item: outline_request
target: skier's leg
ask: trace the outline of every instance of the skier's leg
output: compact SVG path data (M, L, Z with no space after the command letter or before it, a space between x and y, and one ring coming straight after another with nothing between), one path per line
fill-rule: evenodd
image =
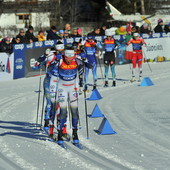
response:
M62 80L60 83L59 81L59 85L58 89L59 93L58 95L58 99L60 106L60 113L58 117L57 123L58 133L58 141L63 141L62 137L63 135L62 130L66 121L67 117L67 107L68 91L67 92L68 87L66 85L65 87Z
M50 116L51 106L50 91L50 77L48 77L46 76L44 80L43 87L44 85L44 90L46 101L45 111L44 122L45 120L44 128L49 128L49 122Z
M87 90L88 77L89 73L89 68L85 67L85 71L84 80L84 90Z
M104 87L108 87L108 77L109 65L109 61L104 58L104 66L105 70L104 75L105 79L105 83Z
M142 52L140 53L138 53L138 59L137 63L138 61L139 74L139 80L137 81L141 81L142 75L142 58L143 60Z
M69 93L70 103L70 107L72 116L72 120L73 134L72 132L73 138L73 143L78 143L79 141L77 132L78 128L79 115L78 106L78 85L77 80L76 78L74 86L71 87Z
M116 76L115 69L115 65L111 60L110 67L111 67L112 79L113 81L112 86L116 86Z
M137 53L135 52L133 52L132 65L132 77L131 82L134 82L135 81L135 77L136 73L135 75L136 67L137 57Z
M93 79L94 85L93 89L95 89L97 84L97 63L93 63L92 73L93 75Z

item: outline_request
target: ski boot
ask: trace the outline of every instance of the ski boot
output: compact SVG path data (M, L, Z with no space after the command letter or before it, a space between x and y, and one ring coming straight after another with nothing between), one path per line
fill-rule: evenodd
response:
M73 144L78 144L79 142L77 131L77 129L73 129L72 137L73 139Z
M134 75L130 81L131 82L135 82L136 80Z
M105 81L104 87L108 87L108 81Z
M62 129L63 137L68 141L70 141L70 137L67 132L67 125L65 123L64 126Z
M84 87L84 90L82 91L88 92L88 88L86 84Z
M142 76L139 76L138 82L141 82L142 78Z
M47 131L49 130L49 119L45 119L44 122L45 122L44 125L44 130Z
M58 130L58 139L57 143L60 145L61 145L65 142L63 142L63 137L62 139L63 135L62 130Z
M54 137L54 125L50 125L49 134L50 139L54 141L56 140Z
M95 87L98 85L94 84L93 86L93 90L97 88Z
M116 81L114 80L113 79L112 87L115 87L116 85Z

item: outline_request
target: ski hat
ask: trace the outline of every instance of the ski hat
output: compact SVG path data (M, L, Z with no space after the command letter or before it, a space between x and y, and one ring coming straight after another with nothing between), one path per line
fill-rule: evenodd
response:
M107 29L105 31L105 35L108 36L112 36L113 34L111 30Z
M57 30L57 28L55 26L51 26L51 30Z
M5 41L11 41L11 38L9 37L7 37L6 36Z
M93 36L91 35L87 35L87 39L93 39Z
M64 44L60 41L58 41L55 46L56 50L60 50L63 49L64 51Z
M59 30L60 35L61 34L64 34L64 30Z
M144 23L143 26L145 28L147 28L149 25L146 23Z
M158 20L158 23L163 23L163 21L160 17Z
M65 57L72 59L74 58L75 54L73 49L68 49L66 50L65 51Z
M74 41L72 44L73 49L76 49L78 46L78 42Z
M134 33L133 36L134 37L138 37L140 35L138 33Z

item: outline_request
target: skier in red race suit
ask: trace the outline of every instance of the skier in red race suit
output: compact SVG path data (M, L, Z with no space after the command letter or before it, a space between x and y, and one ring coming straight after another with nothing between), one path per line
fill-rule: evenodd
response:
M133 49L132 62L132 67L133 65L132 72L132 77L131 82L132 82L136 81L135 74L136 69L136 65L138 62L139 74L139 80L137 81L141 81L142 75L142 59L143 61L142 47L145 43L146 46L146 44L143 38L139 37L139 34L138 33L134 33L132 38L127 42L127 45L132 44Z

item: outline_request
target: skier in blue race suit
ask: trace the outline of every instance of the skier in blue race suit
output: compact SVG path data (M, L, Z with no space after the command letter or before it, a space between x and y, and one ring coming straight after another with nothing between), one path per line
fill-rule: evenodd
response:
M94 86L93 84L93 89L95 89L97 85L97 59L96 57L97 53L97 49L96 42L93 40L93 36L89 35L88 34L86 42L84 44L84 51L86 55L86 57L88 61L88 64L89 62L92 66L92 68L93 80ZM85 75L84 82L85 80L84 90L87 90L88 78L89 72L89 68L87 67L85 67Z
M37 62L33 68L35 70L42 66L43 64L46 68L46 75L44 79L43 85L44 89L44 94L46 98L45 114L44 119L44 129L47 130L49 129L49 134L51 138L53 138L54 122L55 117L56 113L55 114L56 110L54 107L56 107L56 100L54 103L55 93L56 93L58 88L56 85L57 85L56 81L58 81L58 74L53 72L56 61L54 59L47 68L46 66L47 66L48 59L49 60L57 55L60 57L60 54L61 56L64 49L64 45L62 42L58 41L55 46L55 48L47 49L45 54L41 56L38 58ZM51 89L52 87L54 88L55 86L55 89ZM49 128L50 126L50 130Z

